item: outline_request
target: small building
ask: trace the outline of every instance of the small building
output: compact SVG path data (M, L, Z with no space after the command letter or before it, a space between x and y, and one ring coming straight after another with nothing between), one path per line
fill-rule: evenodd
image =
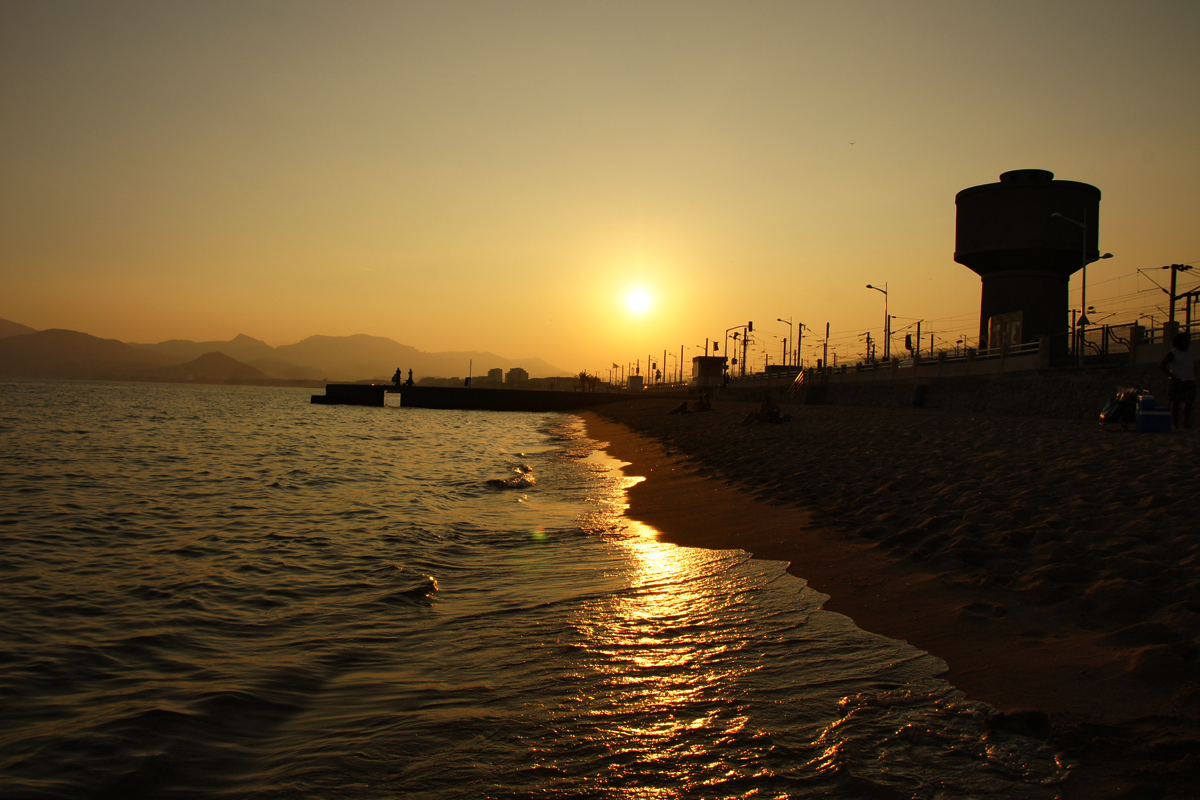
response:
M691 385L702 388L720 388L724 382L724 372L726 364L726 358L722 356L697 356L692 359L692 374Z
M488 369L487 378L487 382L499 385L503 383L503 372L501 368Z
M505 376L505 384L511 388L514 388L528 381L529 379L529 374L525 369L518 367L509 369Z

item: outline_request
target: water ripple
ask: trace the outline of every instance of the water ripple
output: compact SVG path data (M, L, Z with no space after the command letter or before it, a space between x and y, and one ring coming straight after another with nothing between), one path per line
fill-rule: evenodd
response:
M1051 798L1062 770L1038 742L987 734L981 709L938 678L945 665L910 646L868 634L819 607L823 598L776 565L743 554L674 548L620 515L627 483L569 416L311 406L302 390L19 381L0 383L6 447L0 454L0 603L0 698L0 796L23 798L525 797L900 796Z

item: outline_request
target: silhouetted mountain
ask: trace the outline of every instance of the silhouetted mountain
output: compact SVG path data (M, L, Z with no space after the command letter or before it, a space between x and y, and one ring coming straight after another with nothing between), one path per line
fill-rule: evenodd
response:
M36 329L5 319L0 319L0 338L36 333Z
M217 383L243 383L266 380L268 376L264 372L219 352L210 352L184 364L162 367L152 370L145 376L146 380L178 382Z
M276 351L288 361L315 367L331 380L389 379L397 366L406 372L412 368L415 377L467 377L469 368L475 375L485 375L489 369L499 368L505 371L514 367L522 367L532 378L570 374L540 359L510 359L488 352L453 352L427 353L387 338L359 334L345 337L311 336L296 344L277 347Z
M169 365L170 357L139 349L112 339L102 339L80 332L58 329L43 331L0 339L0 377L65 378L100 380L128 380L157 367Z
M261 358L244 361L249 365L261 370L269 376L274 378L290 380L325 380L326 374L320 370L312 367L296 365L279 358Z
M563 375L567 372L539 359L508 359L487 351L426 353L386 338L360 334L345 337L313 336L295 344L274 348L261 341L241 334L228 342L199 342L171 340L153 344L129 344L98 338L84 333L59 329L37 332L15 323L1 320L14 335L0 336L0 377L59 378L122 380L231 382L390 380L395 369L412 370L415 378L432 377L448 378L485 375L490 369L524 368L533 378ZM229 361L210 358L219 354Z
M254 359L267 358L279 358L274 348L264 342L240 333L228 342L211 341L207 342L196 342L188 340L169 340L153 344L131 343L131 346L170 356L175 359L192 360L208 353L218 352L245 363Z
M275 351L283 359L315 368L331 380L356 380L372 378L390 379L395 368L400 367L421 371L418 364L426 354L412 347L400 344L388 338L358 334L353 336L335 337L319 335L309 337L295 344L279 346Z
M277 350L264 342L240 333L229 342L195 342L188 340L170 340L153 344L130 343L135 347L169 356L172 361L192 360L208 353L221 353L245 364L249 364L265 373L264 377L294 380L320 380L325 378L325 373L316 368L290 363L279 355Z

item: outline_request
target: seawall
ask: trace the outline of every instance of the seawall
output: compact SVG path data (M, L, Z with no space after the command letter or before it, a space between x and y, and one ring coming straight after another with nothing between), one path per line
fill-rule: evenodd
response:
M1132 365L1106 365L926 379L912 377L894 380L839 382L836 376L824 380L818 375L808 383L798 399L808 405L846 405L891 408L910 407L919 403L923 407L945 410L1087 420L1097 420L1104 405L1123 386L1147 390L1156 397L1159 406L1167 405L1167 379L1154 364Z

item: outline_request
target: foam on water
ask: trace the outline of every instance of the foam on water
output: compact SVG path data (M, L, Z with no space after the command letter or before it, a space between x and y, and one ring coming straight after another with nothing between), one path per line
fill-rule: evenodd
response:
M0 794L6 797L621 797L1052 797L1063 770L1037 741L985 732L983 709L941 680L942 662L905 644L860 631L777 563L751 560L742 552L678 548L657 541L652 530L621 516L626 479L569 416L314 406L300 390L49 382L0 383L0 600Z

